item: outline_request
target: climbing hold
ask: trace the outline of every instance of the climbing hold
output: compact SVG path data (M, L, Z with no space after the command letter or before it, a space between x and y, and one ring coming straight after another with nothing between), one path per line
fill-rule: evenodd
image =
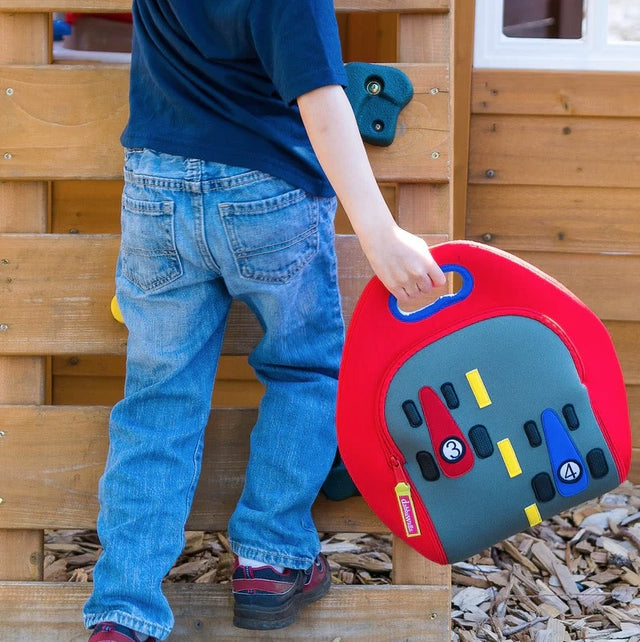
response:
M113 296L110 306L111 312L114 319L120 323L124 323L124 321L119 305L115 296Z
M361 136L365 142L380 146L388 146L394 141L397 122L400 112L413 96L413 88L411 82L404 72L393 67L370 63L353 62L345 65L348 78L348 84L345 90L355 114Z

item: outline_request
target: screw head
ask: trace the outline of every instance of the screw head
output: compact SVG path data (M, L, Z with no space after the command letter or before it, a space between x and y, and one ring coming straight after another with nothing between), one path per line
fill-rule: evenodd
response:
M6 88L5 92L7 96L12 96L14 93L14 89L9 87L10 88Z
M431 158L434 159L434 160L439 158L441 154L437 151L433 151L431 154Z
M382 90L382 83L377 79L368 80L365 87L367 92L372 95L378 95Z
M3 156L4 160L11 160L12 158L12 154L8 152L6 154L5 152Z

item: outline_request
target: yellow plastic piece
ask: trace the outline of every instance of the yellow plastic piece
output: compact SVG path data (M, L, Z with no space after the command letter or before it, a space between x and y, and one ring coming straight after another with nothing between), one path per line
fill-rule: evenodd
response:
M418 523L414 504L411 495L411 489L408 483L400 482L395 487L395 491L397 498L400 511L403 521L407 537L414 537L422 535Z
M512 445L509 439L506 438L496 443L501 455L510 477L512 478L521 474L522 470Z
M532 504L524 508L530 526L532 527L542 522L542 518L538 508L536 504Z
M475 369L466 373L466 377L478 404L480 408L488 407L492 403L478 369Z
M124 325L124 321L119 305L115 296L113 296L110 306L111 312L114 319Z

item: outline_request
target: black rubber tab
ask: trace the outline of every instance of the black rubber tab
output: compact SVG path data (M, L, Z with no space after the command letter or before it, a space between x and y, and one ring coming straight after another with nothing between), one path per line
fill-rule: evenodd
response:
M402 408L406 416L409 423L412 427L419 427L423 423L422 418L420 414L414 401L412 400L407 400L402 403Z
M531 482L532 488L536 498L540 502L547 502L553 499L555 495L555 489L553 481L550 475L547 473L542 472L534 476Z
M458 396L452 383L448 382L441 385L440 389L447 405L451 409L457 409L460 404Z
M438 480L440 476L440 472L435 459L433 455L426 451L421 451L416 454L416 459L420 468L422 476L428 481L434 481Z
M539 430L535 421L527 421L524 425L524 429L528 440L531 447L539 447L542 443L542 438Z
M574 407L572 404L568 404L563 407L562 412L568 427L572 431L577 429L580 424Z
M605 455L602 449L598 448L595 448L588 452L586 458L588 467L592 477L599 479L604 477L608 474L609 470Z
M484 459L489 457L494 453L494 448L489 434L485 426L481 425L475 425L470 429L468 434L470 441L477 456Z

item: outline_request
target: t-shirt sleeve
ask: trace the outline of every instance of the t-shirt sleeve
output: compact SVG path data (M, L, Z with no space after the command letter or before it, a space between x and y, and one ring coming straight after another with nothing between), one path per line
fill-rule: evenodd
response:
M287 104L293 103L298 96L323 86L334 84L346 85L347 79L342 59L341 48L333 0L253 0L250 11L250 24L257 54L280 95Z

